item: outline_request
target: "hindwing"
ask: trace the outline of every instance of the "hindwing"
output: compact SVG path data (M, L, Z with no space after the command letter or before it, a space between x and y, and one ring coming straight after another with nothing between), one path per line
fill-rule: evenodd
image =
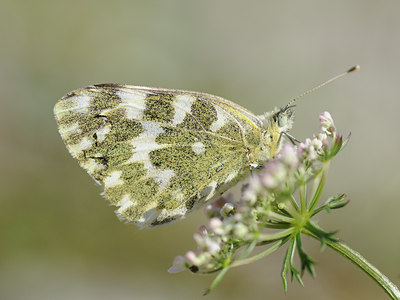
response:
M113 84L105 84L87 87L70 93L58 101L54 109L60 133L70 153L94 179L98 183L104 187L104 196L114 205L118 207L116 213L122 219L136 224L142 227L149 227L170 222L184 216L191 210L207 201L212 201L249 172L248 147L260 143L260 129L262 125L258 117L240 106L222 98L208 94L188 91L117 85Z

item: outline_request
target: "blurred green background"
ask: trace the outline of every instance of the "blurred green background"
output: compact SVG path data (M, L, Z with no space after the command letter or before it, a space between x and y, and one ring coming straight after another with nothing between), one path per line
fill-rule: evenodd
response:
M58 134L52 110L57 100L71 90L92 84L110 82L195 90L219 95L243 105L258 114L282 105L302 92L356 64L361 64L361 70L302 99L297 108L294 136L302 140L318 131L318 114L326 109L331 112L342 134L353 133L348 147L333 161L325 196L346 192L353 201L345 209L318 216L320 225L329 230L339 230L338 235L372 262L396 284L400 285L399 153L400 1L215 1L210 0L134 1L44 1L0 0L0 157L1 161L0 186L0 299L203 299L201 295L214 276L194 276L188 272L171 275L166 272L174 257L196 247L191 236L206 219L201 210L180 222L151 230L139 230L135 226L122 224L100 195L100 189L69 155ZM316 260L317 279L304 276L305 288L293 283L284 296L279 273L284 253L280 251L255 264L231 270L214 293L206 299L386 299L385 294L364 273L328 248L322 254L316 241L306 239L306 247Z

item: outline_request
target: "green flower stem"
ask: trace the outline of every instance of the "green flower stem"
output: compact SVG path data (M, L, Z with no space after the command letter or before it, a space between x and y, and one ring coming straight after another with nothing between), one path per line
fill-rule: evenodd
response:
M397 286L393 284L390 280L375 267L366 260L361 254L356 251L351 249L345 244L339 241L335 242L334 241L326 240L325 243L331 248L348 259L359 267L381 286L382 289L393 299L400 299L400 292ZM311 233L305 232L309 235L317 239L319 239Z
M302 214L306 211L307 207L306 189L306 185L305 184L301 184L299 187L300 202L301 206L301 212Z
M289 198L289 200L294 209L294 210L299 211L296 200L295 199L293 195L291 194Z
M270 218L274 218L281 221L289 223L293 222L294 219L290 217L285 216L281 214L276 213L271 211L270 213L269 211L269 216Z
M283 220L282 217L283 216L281 212L278 213L278 215L274 215L275 218L289 223L294 222L292 221L300 216L300 212L295 199L292 194L287 200L282 203L279 203L277 208L285 210L290 216L287 220Z
M237 259L238 260L243 259L247 256L253 251L257 244L257 241L254 241L252 242L248 245L245 248L239 255Z
M284 240L280 240L264 251L261 252L251 257L235 261L229 266L231 267L235 267L251 263L256 261L266 256L275 251L284 244L287 240L288 239L282 239Z
M268 234L260 233L257 237L257 241L259 242L272 241L285 238L292 234L296 229L297 228L291 227L290 228L277 232L278 233Z
M214 280L209 288L204 292L203 296L205 296L212 292L217 286L221 281L229 269L229 267L226 267L225 269L224 267Z
M323 189L325 184L326 179L329 166L329 162L325 162L323 166L322 172L321 172L320 176L317 176L314 182L315 185L319 178L319 182L316 188L311 201L308 209L309 211L313 211L318 203L319 200L322 194Z

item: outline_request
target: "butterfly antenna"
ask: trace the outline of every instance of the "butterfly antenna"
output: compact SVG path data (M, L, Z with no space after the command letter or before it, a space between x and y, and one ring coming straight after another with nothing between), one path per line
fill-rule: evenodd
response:
M326 85L348 74L356 71L360 69L360 67L361 66L357 65L355 66L354 66L345 72L342 73L326 81L311 89L304 92L292 100L288 103L287 107L293 106L296 101L301 98L308 94L313 92Z

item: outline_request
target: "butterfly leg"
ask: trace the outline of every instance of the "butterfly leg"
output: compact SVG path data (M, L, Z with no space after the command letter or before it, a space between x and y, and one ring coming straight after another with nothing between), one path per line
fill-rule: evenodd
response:
M280 134L278 141L278 145L279 145L282 138L282 136L286 136L290 141L293 145L296 145L296 143L300 143L300 141L293 136L288 133L284 131L283 130Z

